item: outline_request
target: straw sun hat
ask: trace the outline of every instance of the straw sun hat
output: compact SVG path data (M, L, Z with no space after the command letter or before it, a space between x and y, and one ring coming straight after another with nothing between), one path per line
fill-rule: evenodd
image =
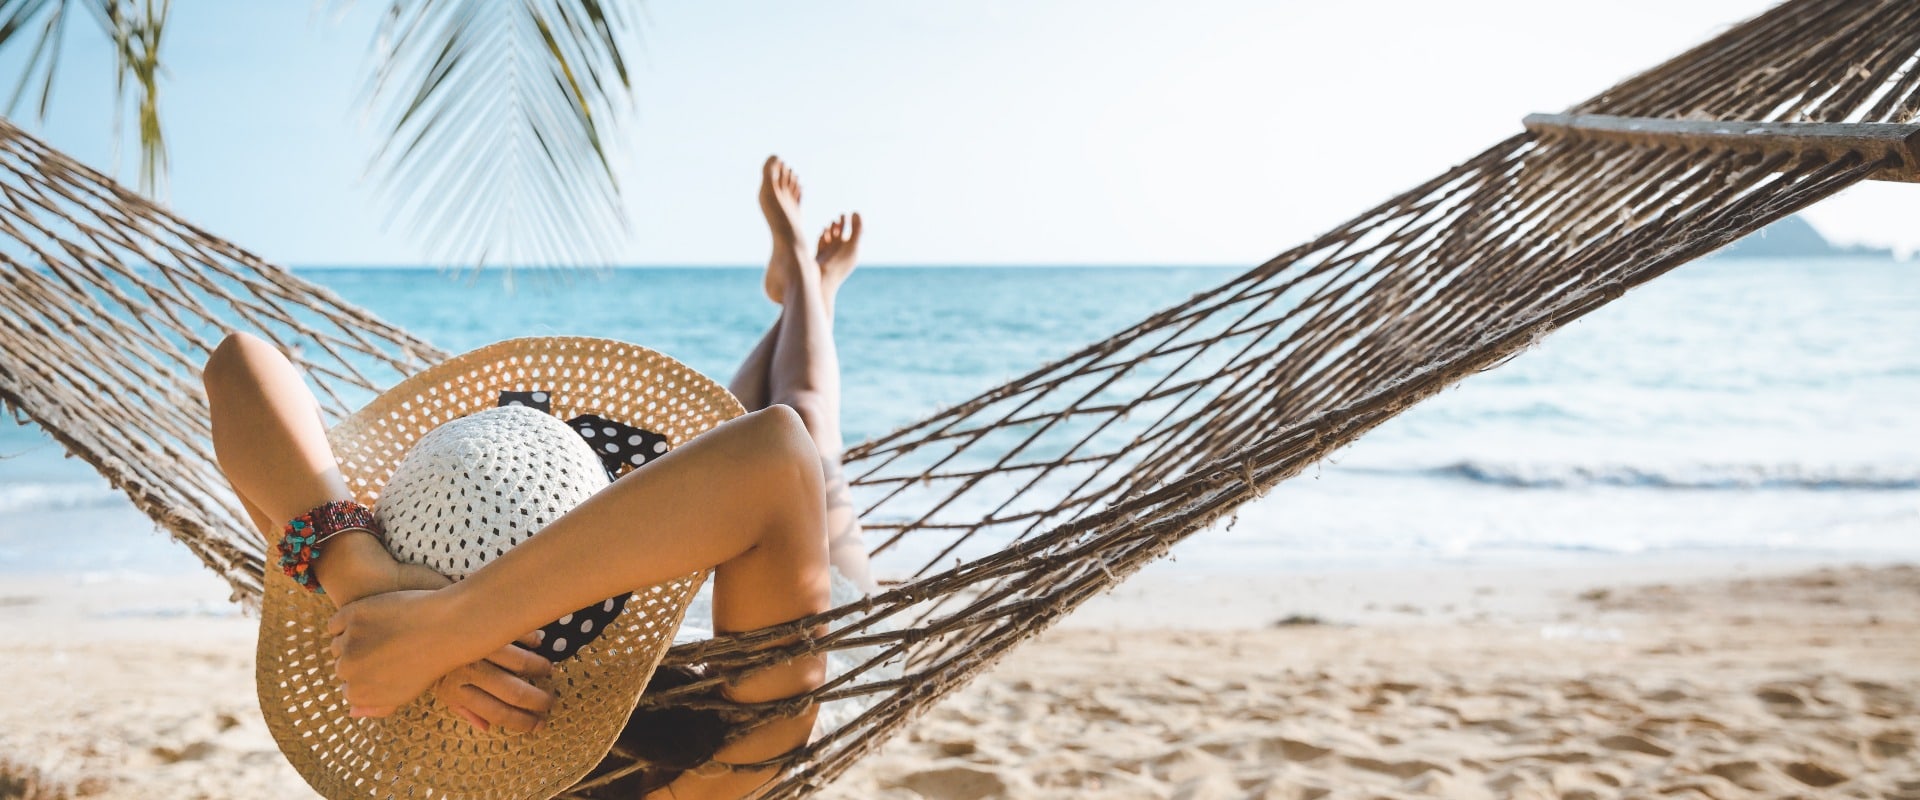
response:
M438 363L399 382L327 433L350 491L381 520L396 558L429 566L457 580L534 533L624 472L744 411L723 387L669 357L631 343L589 337L531 337L498 342ZM629 716L708 571L697 572L580 610L548 625L539 651L555 661L552 675L538 684L557 695L546 726L529 735L479 731L427 693L388 718L351 718L335 674L325 627L334 610L327 599L266 568L256 679L263 714L280 748L299 773L325 797L535 798L551 796L581 779L606 755Z

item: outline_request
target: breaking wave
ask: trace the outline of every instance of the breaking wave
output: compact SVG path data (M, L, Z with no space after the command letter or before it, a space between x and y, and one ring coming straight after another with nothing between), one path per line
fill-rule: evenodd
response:
M1625 465L1569 465L1505 463L1469 460L1421 470L1370 470L1385 473L1415 472L1426 476L1508 488L1565 490L1589 487L1639 488L1673 490L1752 490L1899 491L1920 489L1920 467L1865 466L1835 467L1783 464L1712 464L1660 467Z

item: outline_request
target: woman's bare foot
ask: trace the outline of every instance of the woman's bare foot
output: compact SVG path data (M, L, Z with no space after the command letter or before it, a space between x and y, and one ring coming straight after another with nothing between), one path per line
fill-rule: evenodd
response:
M839 288L855 267L858 247L862 231L862 221L858 212L847 215L842 215L824 229L818 240L815 257L821 271L824 300L831 310Z
M759 202L773 238L773 250L764 280L765 290L771 300L777 304L783 301L787 284L808 258L802 245L800 213L801 186L792 170L776 156L770 156L763 166L763 180L759 192Z

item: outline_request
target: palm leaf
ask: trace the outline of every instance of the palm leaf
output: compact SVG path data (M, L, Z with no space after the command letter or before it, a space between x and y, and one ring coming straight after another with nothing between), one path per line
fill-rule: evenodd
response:
M13 114L38 79L36 110L43 122L48 112L67 25L76 6L91 14L112 46L116 57L116 109L124 107L130 83L136 91L137 128L140 145L140 187L143 194L154 195L165 182L167 157L157 104L157 80L163 70L158 57L171 0L92 0L0 0L0 51L14 44L22 34L33 34L33 46L8 103L8 115Z
M8 116L14 115L38 72L41 76L37 113L43 121L49 109L53 81L65 35L65 23L71 17L67 12L68 0L0 0L0 50L14 43L18 35L37 27L38 35L33 38L33 48L15 86L8 104ZM36 18L44 14L44 23L36 25Z
M367 91L387 139L374 158L395 217L405 219L439 258L476 266L492 262L535 265L603 261L627 225L618 185L604 146L603 128L631 89L625 51L636 32L622 5L590 0L391 0L379 25L375 67Z
M167 163L164 139L158 114L157 93L160 71L159 52L171 0L147 0L137 3L132 0L94 0L102 5L103 21L114 43L117 57L116 90L118 97L125 98L129 80L137 85L138 133L141 151L140 166L140 186L143 193L153 195L164 185Z

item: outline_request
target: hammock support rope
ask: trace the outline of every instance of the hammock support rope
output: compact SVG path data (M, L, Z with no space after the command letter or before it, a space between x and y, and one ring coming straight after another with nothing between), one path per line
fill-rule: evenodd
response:
M848 451L845 460L881 572L906 578L883 593L796 623L690 643L669 651L666 664L696 678L641 698L642 709L715 708L737 722L733 736L814 702L859 704L865 710L781 761L793 767L768 797L797 797L832 780L931 706L1073 609L1410 406L1502 361L1629 290L1863 180L1916 181L1920 161L1920 4L1904 0L1793 0L1561 114L1528 116L1524 131L1318 237L1064 358ZM263 545L214 463L198 368L225 331L247 329L276 343L313 376L329 425L386 386L447 353L160 209L3 121L0 128L0 401L89 463L252 603L258 596ZM801 653L856 650L875 656L805 697L754 706L716 701L717 684ZM666 773L619 747L573 797L623 796ZM871 680L882 662L901 665L899 678Z
M1646 147L1742 150L1764 155L1817 153L1831 161L1855 154L1871 162L1885 165L1869 175L1868 179L1920 183L1920 125L1883 123L1829 123L1677 120L1596 115L1532 114L1523 119L1527 130L1542 137L1569 136L1595 141L1620 142Z

